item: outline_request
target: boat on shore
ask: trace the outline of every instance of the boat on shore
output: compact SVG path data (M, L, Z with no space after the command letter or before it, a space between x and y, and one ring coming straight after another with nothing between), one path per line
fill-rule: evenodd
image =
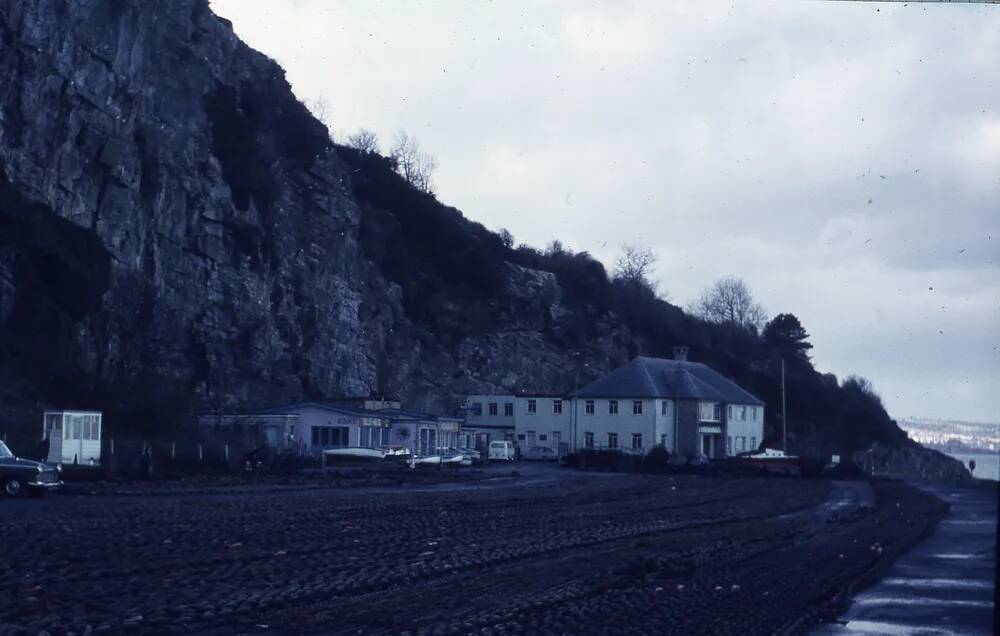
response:
M323 454L323 461L324 465L331 462L350 461L381 461L387 458L387 451L384 449L378 449L354 447L345 447L343 448L324 449Z
M801 474L801 467L799 457L794 455L788 455L782 450L766 448L763 451L735 456L732 461L737 464L742 466L755 467L772 474L797 475Z

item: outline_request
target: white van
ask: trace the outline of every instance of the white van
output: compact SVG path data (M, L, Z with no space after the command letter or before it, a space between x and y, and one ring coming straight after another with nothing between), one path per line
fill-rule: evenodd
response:
M491 441L489 447L489 454L488 456L491 461L504 461L513 462L516 458L516 450L513 441Z

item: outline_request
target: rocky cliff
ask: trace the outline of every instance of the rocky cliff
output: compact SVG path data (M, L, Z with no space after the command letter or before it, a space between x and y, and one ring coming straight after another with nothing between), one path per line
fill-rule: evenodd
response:
M567 389L571 383L567 350L546 335L559 311L561 289L552 274L508 265L503 286L473 308L446 293L436 295L441 314L459 326L474 318L478 328L431 332L409 317L400 285L388 280L361 245L362 213L343 162L324 129L294 97L279 65L243 44L203 0L174 0L153 5L141 0L0 0L0 305L0 372L8 421L47 406L100 407L132 426L161 426L196 409L256 407L300 399L347 394L393 393L416 407L453 408L458 391L508 388ZM605 368L624 359L624 335L612 328L584 354L593 368Z

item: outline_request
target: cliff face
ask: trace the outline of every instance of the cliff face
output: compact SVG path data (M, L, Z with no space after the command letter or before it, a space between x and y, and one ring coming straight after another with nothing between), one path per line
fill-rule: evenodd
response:
M134 426L161 425L200 408L250 408L303 398L375 392L395 393L414 406L453 407L459 391L529 386L539 389L568 389L573 358L547 335L562 294L552 274L508 266L508 284L484 303L493 309L476 328L432 333L409 318L400 286L386 279L359 242L361 212L344 165L325 130L293 96L280 67L240 42L227 22L210 13L206 0L178 0L152 5L141 0L0 0L0 213L0 401L13 406L5 413L35 413L42 407L99 406ZM623 360L625 335L613 329L584 354L597 370ZM461 326L467 309L446 291L436 298L442 314Z

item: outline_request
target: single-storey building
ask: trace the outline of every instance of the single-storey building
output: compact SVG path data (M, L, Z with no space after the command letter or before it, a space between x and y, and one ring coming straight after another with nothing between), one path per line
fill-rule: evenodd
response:
M47 461L59 463L95 465L101 462L102 413L94 411L51 411L43 413L43 439L49 442Z
M462 418L429 414L421 412L397 408L386 408L375 411L380 417L385 417L390 423L390 439L387 445L407 447L414 455L431 455L439 449L458 448L460 440Z
M376 408L361 408L346 405L341 399L334 402L302 402L274 408L251 414L203 414L198 417L200 427L219 436L250 438L253 443L309 454L319 454L323 449L347 447L377 448L393 446L402 446L419 455L431 454L442 448L458 447L460 439L461 418L435 415L399 408L399 403L394 401L370 400L366 398L360 404Z
M638 357L579 390L573 403L573 448L616 449L626 452L644 453L659 445L683 456L701 455L716 458L756 449L763 442L764 402L706 365L687 361L687 347L676 347L674 359Z

